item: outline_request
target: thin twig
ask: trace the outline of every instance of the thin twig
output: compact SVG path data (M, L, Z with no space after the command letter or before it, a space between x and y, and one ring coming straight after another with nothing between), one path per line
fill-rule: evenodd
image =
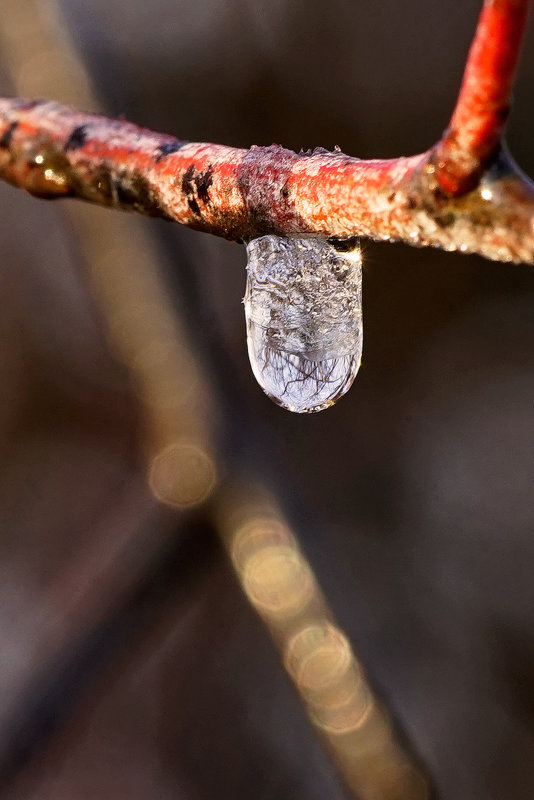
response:
M494 260L534 263L534 186L519 170L500 144L525 21L528 0L486 0L469 57L457 107L443 140L423 155L380 161L365 161L322 149L296 154L276 145L245 150L210 144L188 143L120 121L80 113L51 102L0 99L0 178L43 198L74 196L105 205L159 216L230 239L246 239L266 233L336 237L364 236L477 253Z
M499 149L502 135L510 110L510 99L530 0L485 0L469 55L457 104L448 129L435 150L435 159L437 176L441 189L450 196L460 195L477 185L482 171Z

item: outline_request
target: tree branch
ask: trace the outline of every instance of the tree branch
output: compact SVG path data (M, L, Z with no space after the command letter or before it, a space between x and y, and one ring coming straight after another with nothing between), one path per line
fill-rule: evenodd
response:
M510 99L530 0L486 0L481 13L474 40L471 47L457 104L448 129L434 151L439 184L443 191L451 196L460 195L477 185L483 169L499 149L502 133L510 111Z
M534 186L519 170L500 144L528 6L528 0L486 0L469 57L457 106L445 137L427 153L409 158L365 161L319 148L299 155L275 145L244 150L210 144L188 143L101 116L84 114L51 102L0 99L0 177L42 198L73 196L112 207L130 209L165 218L230 239L246 239L266 233L347 237L358 235L476 253L495 260L534 263Z

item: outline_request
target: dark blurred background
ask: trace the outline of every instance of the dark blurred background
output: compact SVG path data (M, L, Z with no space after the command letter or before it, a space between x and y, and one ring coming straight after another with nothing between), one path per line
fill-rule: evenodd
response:
M156 220L131 221L157 252L170 303L180 316L209 382L211 427L227 475L252 468L277 495L368 673L446 800L530 800L534 794L534 403L534 275L532 268L364 240L364 358L353 388L332 410L303 417L280 410L261 393L248 366L242 304L245 248ZM64 201L48 205L2 184L0 228L0 773L3 796L19 800L103 798L157 799L338 798L345 796L308 726L265 632L241 594L213 528L202 509L178 513L156 504L145 483L138 393L109 340L103 312L72 229L81 204L64 216ZM439 137L451 113L481 2L304 0L128 0L62 0L60 32L55 1L35 2L51 37L72 42L94 81L102 112L192 140L244 146L276 142L297 150L320 145L363 157L390 157L423 151ZM534 83L533 26L525 45L508 136L509 148L525 171L534 175L532 87ZM0 93L10 95L40 75L53 86L52 53L15 60L13 30L24 41L26 27L12 24L0 55ZM95 231L103 214L118 219L121 213L94 209ZM6 16L19 4L6 0Z

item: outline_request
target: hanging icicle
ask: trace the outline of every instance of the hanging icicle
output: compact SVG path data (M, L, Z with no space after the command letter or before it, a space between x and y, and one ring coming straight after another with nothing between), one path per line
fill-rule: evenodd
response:
M330 406L349 390L360 365L362 346L361 278L361 253L357 240L341 241L334 244L315 238L285 238L269 235L252 240L248 245L247 284L244 298L248 349L252 370L261 387L274 402L291 411L299 413L317 412Z

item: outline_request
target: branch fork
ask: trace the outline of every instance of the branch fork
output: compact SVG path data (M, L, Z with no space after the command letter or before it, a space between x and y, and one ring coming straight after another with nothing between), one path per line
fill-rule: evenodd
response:
M479 254L493 260L534 263L534 186L508 155L502 139L530 0L485 0L471 49L456 107L444 137L427 152L416 156L386 160L359 160L337 151L330 153L320 148L299 155L276 145L245 150L213 144L191 143L143 129L124 121L81 113L52 102L0 98L0 178L43 198L77 197L94 203L158 216L233 240L245 240L271 232L282 236L311 235L329 238L364 236Z

